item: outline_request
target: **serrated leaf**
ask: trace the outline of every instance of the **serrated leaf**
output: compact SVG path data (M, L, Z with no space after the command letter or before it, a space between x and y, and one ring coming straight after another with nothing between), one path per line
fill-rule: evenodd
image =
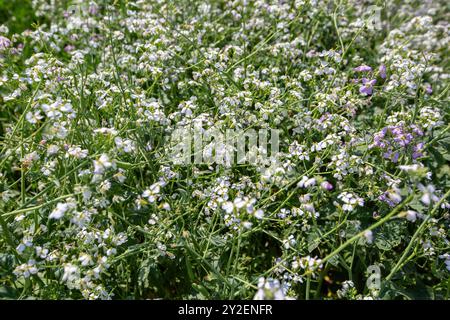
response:
M307 238L308 244L308 251L311 252L319 246L320 242L320 236L317 232L313 231L313 232L309 234Z
M380 228L379 232L377 232L375 239L375 244L379 249L387 251L391 249L400 245L403 239L403 234L402 230L401 225L398 221L393 221L391 222L387 222L384 226Z

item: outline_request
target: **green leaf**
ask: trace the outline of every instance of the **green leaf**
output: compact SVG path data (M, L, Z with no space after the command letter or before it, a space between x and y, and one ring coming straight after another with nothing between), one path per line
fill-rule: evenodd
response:
M377 233L375 237L375 244L379 249L387 251L392 249L400 245L404 237L403 232L402 223L398 221L392 221L384 224Z
M21 293L17 292L14 288L4 286L0 286L0 298L5 299L17 299L20 294Z

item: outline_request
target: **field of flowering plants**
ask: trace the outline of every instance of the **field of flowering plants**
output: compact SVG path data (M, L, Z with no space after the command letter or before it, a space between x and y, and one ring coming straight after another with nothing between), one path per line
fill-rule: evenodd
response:
M450 299L450 200L449 5L447 0L151 0L0 0L0 299L446 299Z

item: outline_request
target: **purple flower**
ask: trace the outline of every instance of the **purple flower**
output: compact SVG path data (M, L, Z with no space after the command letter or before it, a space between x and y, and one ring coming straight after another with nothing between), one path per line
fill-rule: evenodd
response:
M403 134L403 130L401 126L389 126L389 128L391 132L394 136L399 136Z
M422 143L419 143L413 147L413 152L412 157L414 160L418 158L423 156L423 152L422 152L424 147L424 143L420 142Z
M399 152L395 152L393 158L391 159L393 163L397 163L400 156Z
M404 134L400 134L394 137L394 141L398 143L400 146L405 147L413 140L413 138L412 134L408 133Z
M382 201L386 203L391 207L395 207L397 204L401 202L401 197L397 190L389 190L391 191L386 191L378 197L378 200Z
M377 147L381 148L385 148L386 146L386 142L384 139L386 135L388 129L385 127L380 131L374 134L374 140L373 144L368 147L370 148Z
M412 126L411 124L411 127L413 131L414 134L418 136L423 136L424 133L423 133L422 129L418 127L419 126L413 124Z
M322 123L329 118L329 114L328 112L324 114L320 117L322 118L319 118L318 123Z
M386 66L383 64L379 66L379 75L382 79L386 79Z
M405 147L410 144L414 137L411 133L407 132L405 132L403 127L399 126L392 126L391 125L390 130L393 136L393 140L399 144L400 146Z
M392 153L392 149L388 149L383 155L385 159L390 159L393 163L397 163L400 156L399 152Z
M353 69L354 71L359 72L368 72L372 71L372 68L370 66L364 65L360 65L362 66L359 66Z
M431 95L433 91L431 85L427 85L425 91L428 95Z
M387 197L386 191L385 193L381 194L378 198L378 200L388 203L389 206L394 206L394 205Z
M368 96L373 94L373 86L375 85L376 81L376 79L369 80L365 78L363 78L362 81L363 85L359 88L359 92Z

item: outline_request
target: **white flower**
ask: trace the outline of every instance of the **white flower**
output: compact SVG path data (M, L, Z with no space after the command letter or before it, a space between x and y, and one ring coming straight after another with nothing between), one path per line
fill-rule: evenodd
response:
M411 172L409 171L413 172L417 171L417 170L422 167L418 164L413 164L411 165L400 165L399 168L404 171Z
M58 203L56 208L53 210L49 216L49 219L54 219L58 220L62 218L68 210L75 208L76 205L73 203Z
M263 219L264 215L264 213L262 209L259 209L254 212L254 216L258 219Z
M345 211L351 211L354 209L356 205L363 206L364 206L364 200L361 198L351 193L347 192L342 192L338 197L344 204L341 208Z
M229 214L233 212L234 208L234 206L232 202L230 201L228 201L224 203L223 202L222 209L226 211L225 212Z
M94 160L94 174L99 175L103 174L105 171L107 169L113 166L113 162L111 162L107 154L102 154L98 160Z
M69 147L67 154L68 156L72 156L78 159L82 159L88 156L88 151L84 149L83 150L79 147Z
M130 153L134 151L135 149L135 145L133 141L128 139L125 139L125 140L119 137L115 137L114 141L118 149L122 150L126 153Z
M429 205L433 202L437 202L439 201L439 197L438 197L434 194L435 190L435 188L432 184L425 186L419 183L418 187L420 191L422 191L423 194L421 198L421 202L425 204L425 205Z
M254 297L254 300L285 300L286 298L281 285L279 281L275 279L269 278L267 280L262 276L258 281L258 290Z
M92 264L93 263L92 258L89 254L83 253L81 253L78 260L79 260L82 266L87 266Z
M363 235L364 235L365 239L366 239L367 243L371 244L373 241L373 232L370 230L366 230Z
M445 260L444 264L445 262L446 268L449 272L450 270L450 254L446 253L444 254L439 256L439 258L444 259L445 259Z
M31 275L39 273L38 272L38 268L35 266L36 262L35 260L29 260L28 262L20 265L15 268L13 272L16 276L24 276L25 278L29 278Z
M49 155L49 156L57 154L59 150L59 147L56 145L52 144L47 147L47 155Z
M126 176L124 175L125 171L123 169L119 169L117 173L113 176L115 179L121 183L124 183L126 179Z
M47 248L42 248L41 246L37 246L36 248L35 246L36 254L36 255L40 257L42 259L46 259L48 255L49 251Z
M350 291L354 288L354 285L353 281L349 280L347 280L342 283L342 288L337 291L337 294L339 298L345 298Z
M315 185L316 183L316 179L314 178L308 178L307 176L303 176L301 180L298 182L297 186L300 188L307 188Z
M411 222L415 222L417 218L417 212L416 212L412 210L408 210L407 212L406 210L406 219Z
M38 123L44 117L40 114L40 110L33 112L28 112L26 115L26 119L29 123L34 124Z
M79 277L79 272L78 267L70 263L68 263L64 265L64 273L62 279L62 281L68 282L72 282L78 279Z
M248 229L252 229L251 228L253 224L252 223L248 221L245 221L241 224L243 224L244 228Z
M115 128L110 128L102 127L104 128L99 128L94 130L94 133L98 133L106 135L107 134L113 135L113 136L117 134L117 130L113 129Z
M104 180L104 181L100 183L99 188L98 190L102 193L106 193L111 187L111 182L108 180Z
M159 219L158 218L155 214L152 214L150 220L149 218L148 222L150 225L155 225Z
M65 213L68 209L67 205L64 203L58 203L57 206L52 212L49 216L50 219L61 219L64 215Z
M253 198L243 197L238 197L232 202L228 201L223 203L222 208L224 210L229 214L235 211L239 212L241 209L245 208L246 212L250 214L254 212L254 204L257 200Z
M296 241L293 235L290 235L288 238L288 239L283 240L283 245L285 249L289 249L290 248L296 244Z
M152 185L147 189L143 192L142 197L147 198L148 202L151 203L155 202L160 192L160 183L158 182Z
M27 154L22 158L22 162L27 165L33 164L31 163L40 159L40 158L39 154L35 151L32 152Z

